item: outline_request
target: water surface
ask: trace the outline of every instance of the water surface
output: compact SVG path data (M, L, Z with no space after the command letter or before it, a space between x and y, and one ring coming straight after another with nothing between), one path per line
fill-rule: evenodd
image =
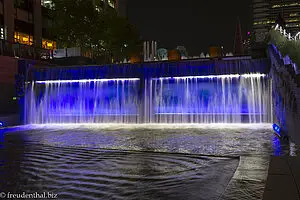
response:
M31 125L0 130L4 138L1 149L0 166L1 190L12 192L50 192L57 193L61 199L221 199L231 199L235 197L239 199L258 199L262 197L268 164L269 155L277 155L296 154L298 148L294 146L290 147L289 143L281 141L272 133L271 124L251 125L232 124L198 125L170 125L158 124L136 125L120 124L116 125L100 124L72 124L67 125Z

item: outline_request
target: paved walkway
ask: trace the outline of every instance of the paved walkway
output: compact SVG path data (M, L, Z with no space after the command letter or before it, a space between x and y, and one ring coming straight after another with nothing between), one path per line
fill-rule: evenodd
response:
M300 200L300 157L294 157L284 156L280 157L272 156L270 162L267 181L265 188L263 200Z

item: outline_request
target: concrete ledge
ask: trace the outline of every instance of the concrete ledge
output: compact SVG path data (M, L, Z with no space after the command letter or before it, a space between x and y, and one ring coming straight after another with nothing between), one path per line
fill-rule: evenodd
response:
M240 159L239 165L233 177L227 187L224 194L220 198L220 200L227 200L256 199L262 199L265 185L267 177L269 162L269 157L249 156L241 156Z

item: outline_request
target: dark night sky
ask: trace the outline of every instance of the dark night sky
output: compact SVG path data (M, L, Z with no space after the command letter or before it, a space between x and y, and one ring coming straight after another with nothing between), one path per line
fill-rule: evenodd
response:
M143 39L154 40L158 41L159 47L169 48L176 48L176 46L181 45L185 46L190 55L200 55L201 52L208 52L209 46L219 45L219 46L223 45L226 51L232 51L234 41L235 29L238 15L241 22L242 30L245 36L248 30L251 30L251 4L252 0L171 0L128 0L127 10L129 19L138 29Z

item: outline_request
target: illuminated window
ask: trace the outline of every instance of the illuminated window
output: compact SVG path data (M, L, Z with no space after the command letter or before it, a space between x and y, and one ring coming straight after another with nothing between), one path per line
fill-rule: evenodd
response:
M4 39L4 29L2 28L0 28L0 39Z
M289 22L296 22L300 21L300 19L290 19L285 21Z
M290 17L294 16L298 16L298 13L292 13L288 16L292 16Z
M43 39L42 42L42 48L51 50L55 50L56 48L56 42L51 40Z
M18 43L28 45L32 45L33 43L33 36L23 33L17 32L15 32L14 35L14 41Z
M259 25L264 24L262 25L268 24L272 24L276 22L273 20L267 20L269 21L264 21L254 22L253 25Z
M299 24L295 23L289 23L291 24L287 24L286 27L292 27L290 28L295 27L299 27Z
M272 8L277 8L286 7L299 6L300 6L300 3L291 3L289 4L281 4L273 5Z

